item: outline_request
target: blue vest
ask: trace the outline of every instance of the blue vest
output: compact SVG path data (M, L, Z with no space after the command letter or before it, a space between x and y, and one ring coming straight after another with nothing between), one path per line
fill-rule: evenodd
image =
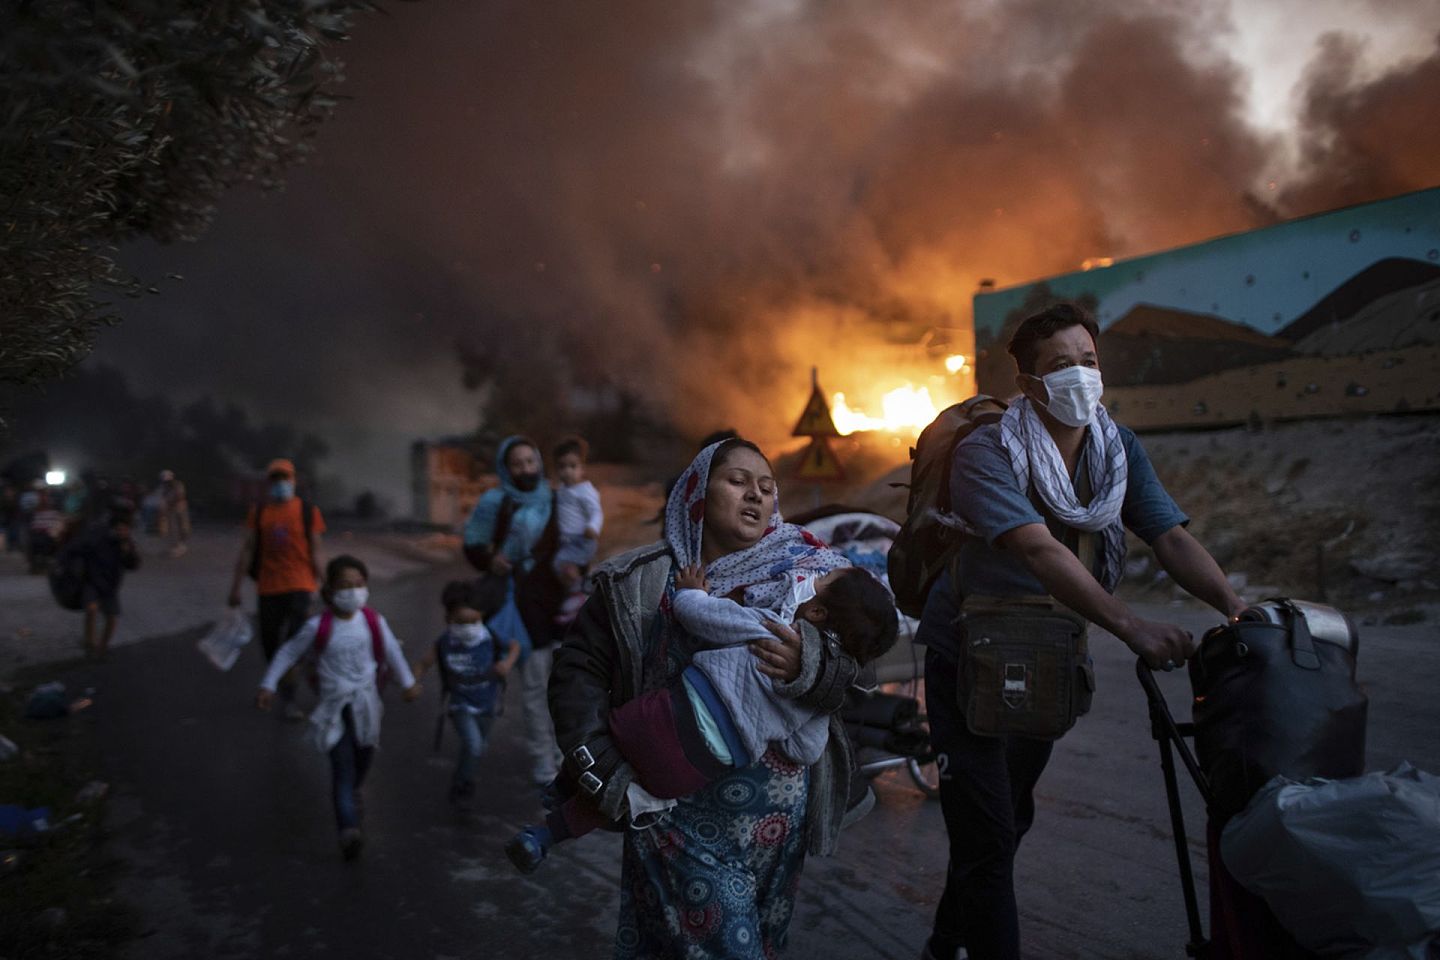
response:
M502 684L490 674L495 662L495 646L492 638L487 638L471 646L461 645L448 630L436 641L437 662L441 669L443 687L450 695L451 709L463 708L484 716L494 715Z

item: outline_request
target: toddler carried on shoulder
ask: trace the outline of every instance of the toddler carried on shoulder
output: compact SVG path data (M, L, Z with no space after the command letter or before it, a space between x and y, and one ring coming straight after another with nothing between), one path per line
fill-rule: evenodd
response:
M555 492L555 503L558 543L552 562L553 569L567 596L558 613L556 623L566 623L572 621L587 597L582 588L586 571L595 558L604 518L599 492L586 477L586 465L589 447L585 440L576 435L561 441L552 452L561 485Z

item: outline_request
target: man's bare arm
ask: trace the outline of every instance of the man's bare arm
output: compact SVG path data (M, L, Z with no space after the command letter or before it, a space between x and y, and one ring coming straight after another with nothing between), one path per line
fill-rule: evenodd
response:
M1127 605L1106 591L1070 551L1053 536L1044 524L1025 524L1004 533L996 541L996 546L1018 556L1051 596L1080 615L1112 632L1155 669L1181 663L1192 654L1195 644L1190 634L1177 626L1138 618Z
M1228 618L1233 618L1247 605L1236 593L1218 564L1208 552L1184 527L1177 525L1155 540L1152 547L1160 565L1176 583L1192 595L1213 607Z

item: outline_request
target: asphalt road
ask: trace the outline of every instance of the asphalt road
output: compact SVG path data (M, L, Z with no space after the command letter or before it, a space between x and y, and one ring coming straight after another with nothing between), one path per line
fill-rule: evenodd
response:
M359 863L341 862L328 803L328 769L299 726L256 711L250 703L263 666L255 644L229 673L217 673L182 637L152 640L115 650L104 664L77 667L71 682L99 687L98 703L83 722L96 724L113 793L110 824L114 851L132 865L120 892L142 908L147 933L130 952L147 960L202 957L427 958L608 957L618 899L619 837L599 833L569 845L531 877L518 876L500 851L504 839L539 812L518 742L519 712L498 721L475 812L459 816L444 799L455 736L448 729L442 754L431 751L437 701L433 680L422 701L408 705L390 691L380 752L365 793L368 845ZM1162 781L1132 658L1116 640L1101 636L1094 643L1100 687L1095 708L1060 744L1038 790L1039 816L1016 864L1027 958L1183 958L1186 934ZM897 774L882 777L876 811L845 835L839 856L807 863L786 957L838 960L917 957L942 885L946 843L939 809ZM1432 695L1440 675L1440 650L1431 627L1367 628L1360 671L1371 697L1370 769L1385 769L1404 758L1427 770L1440 770L1440 701ZM413 658L440 629L439 587L453 571L438 570L374 589L373 603L389 618ZM1182 608L1148 608L1198 631L1214 620L1206 614ZM1185 680L1179 674L1163 677L1173 705L1187 702ZM1199 798L1186 789L1190 823L1201 825ZM1191 840L1201 891L1204 887L1203 849Z

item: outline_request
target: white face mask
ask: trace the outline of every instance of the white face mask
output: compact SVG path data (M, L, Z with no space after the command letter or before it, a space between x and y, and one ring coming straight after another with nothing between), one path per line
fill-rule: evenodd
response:
M331 604L337 611L347 614L352 614L363 608L368 600L368 589L363 587L340 590L335 592L331 596Z
M472 646L488 638L488 632L484 624L480 622L474 623L459 623L451 624L449 628L451 634L457 642L464 646Z
M1064 368L1042 377L1031 377L1045 384L1050 403L1043 405L1048 412L1064 425L1078 428L1089 424L1094 415L1096 407L1103 392L1103 384L1100 371L1096 368L1076 365Z
M814 598L817 592L815 584L816 576L807 576L802 580L793 582L791 586L791 606L795 609Z

